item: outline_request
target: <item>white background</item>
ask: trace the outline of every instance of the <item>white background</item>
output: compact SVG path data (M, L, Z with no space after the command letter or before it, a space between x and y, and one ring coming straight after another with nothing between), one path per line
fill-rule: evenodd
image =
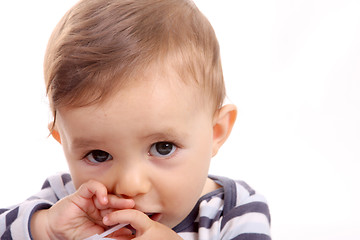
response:
M216 30L221 47L224 71L230 101L237 105L239 111L238 120L230 138L213 162L210 172L248 181L252 187L266 196L271 207L273 238L278 240L297 239L315 240L360 239L360 196L359 191L360 173L360 0L283 0L271 1L261 0L233 1L197 0L198 7L207 15ZM44 52L48 38L54 26L65 12L76 1L64 0L53 1L43 0L31 1L20 0L16 1L1 1L0 6L0 164L0 208L20 202L39 190L45 178L54 173L67 170L61 147L53 140L48 137L47 124L50 119L43 83L42 66Z

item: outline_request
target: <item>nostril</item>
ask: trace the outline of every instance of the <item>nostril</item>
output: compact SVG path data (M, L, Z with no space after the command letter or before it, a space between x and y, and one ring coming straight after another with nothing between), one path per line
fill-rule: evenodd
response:
M137 184L139 185L134 184L131 186L122 186L117 188L116 193L117 193L116 195L125 199L132 199L138 196L140 196L148 193L150 190L151 189L150 184L145 183L143 184Z
M142 167L137 165L133 166L131 167L125 167L121 169L121 173L117 173L119 177L114 180L114 192L122 197L126 199L133 198L137 196L147 194L151 189L151 182L148 176L145 171L141 170Z
M133 199L133 197L123 194L114 194L115 196L122 199L131 200Z

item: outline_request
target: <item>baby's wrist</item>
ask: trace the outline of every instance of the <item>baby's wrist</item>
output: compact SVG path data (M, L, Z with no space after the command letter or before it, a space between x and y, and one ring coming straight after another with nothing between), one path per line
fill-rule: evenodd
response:
M48 210L39 210L32 215L30 222L30 230L32 238L33 239L35 240L40 239L51 239L48 232L48 227L47 214Z

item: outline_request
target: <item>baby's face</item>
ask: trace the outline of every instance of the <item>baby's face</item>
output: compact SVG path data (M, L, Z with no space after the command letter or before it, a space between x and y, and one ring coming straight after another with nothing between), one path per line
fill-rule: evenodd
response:
M110 193L120 197L131 198L135 201L135 208L145 213L160 213L160 222L170 227L174 227L188 215L201 195L207 192L205 188L210 160L213 153L213 119L211 110L200 106L196 100L198 92L180 82L149 78L143 81L137 81L119 91L106 102L79 108L59 109L57 119L57 127L72 176L76 188L90 179L96 180L104 184Z

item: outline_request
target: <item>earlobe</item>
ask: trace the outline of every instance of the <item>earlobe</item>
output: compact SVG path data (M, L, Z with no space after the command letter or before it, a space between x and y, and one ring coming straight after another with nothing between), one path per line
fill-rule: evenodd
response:
M235 105L231 104L228 104L219 109L217 114L214 119L213 130L213 147L212 156L215 156L220 148L226 140L230 134L235 122L237 114L237 110Z
M50 124L49 122L48 128L50 132L50 133L55 140L61 144L61 138L59 133L55 128L55 126L53 126L53 122L51 122Z

